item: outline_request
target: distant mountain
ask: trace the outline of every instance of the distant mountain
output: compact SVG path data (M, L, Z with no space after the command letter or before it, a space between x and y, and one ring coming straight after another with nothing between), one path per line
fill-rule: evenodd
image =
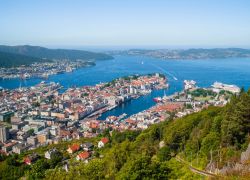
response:
M125 51L115 51L109 53L111 54L136 55L152 57L164 59L208 59L225 58L242 57L240 58L250 57L250 50L248 49L234 48L216 48L212 49L178 49L174 50L170 49L159 49L153 50L137 49L133 49Z
M39 58L33 57L17 54L2 52L0 52L0 67L5 67L5 68L21 66L22 65L29 65L35 62L47 62L52 61L47 59L46 60Z
M0 51L3 52L18 54L34 57L38 58L57 59L64 59L75 60L79 59L86 60L103 60L112 59L113 57L109 55L102 53L97 53L86 51L80 50L60 49L50 49L38 46L20 45L22 46L10 46L0 45Z

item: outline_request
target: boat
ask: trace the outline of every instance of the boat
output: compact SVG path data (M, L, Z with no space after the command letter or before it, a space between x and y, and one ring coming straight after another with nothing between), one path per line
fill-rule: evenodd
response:
M19 76L21 80L25 80L31 78L31 75L29 73L26 73L22 74Z
M118 117L123 118L127 116L127 115L128 114L124 113Z
M118 117L118 119L119 121L125 118L127 115L128 114L124 113Z
M69 66L66 67L66 72L72 72L73 71L71 67Z
M111 110L117 107L117 105L112 105L114 106L111 106L107 109L110 110Z
M44 73L40 76L44 79L48 79L49 75L48 73Z
M157 103L162 102L162 98L160 97L155 97L157 98L153 98L153 101Z

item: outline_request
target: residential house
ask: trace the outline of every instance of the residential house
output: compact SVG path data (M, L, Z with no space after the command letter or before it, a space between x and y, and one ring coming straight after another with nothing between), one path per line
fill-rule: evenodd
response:
M87 164L88 161L86 160L90 157L90 153L86 151L81 152L80 154L78 154L76 158L78 161L81 160L85 161Z
M93 147L94 147L92 143L88 142L83 144L82 143L82 147L84 151L91 151Z
M17 144L17 142L8 142L10 143L5 143L3 147L2 148L3 152L8 153L11 151L12 151L13 146Z
M106 137L102 138L98 143L98 148L101 148L105 146L105 143L106 145L109 141L110 140Z
M19 130L21 130L22 127L25 126L25 122L21 121L17 122L14 122L10 125L12 125L12 129Z
M45 158L47 159L51 159L51 158L53 155L58 153L58 150L56 148L52 148L54 149L51 149L45 152Z
M32 154L31 154L25 157L24 159L24 163L28 165L30 165L37 160L38 160L39 157L38 154L34 153Z
M23 152L28 150L30 146L31 145L28 145L24 143L18 143L20 144L15 144L17 145L13 146L12 150L14 153L21 154Z
M37 138L39 143L43 144L46 143L47 139L49 138L49 134L46 132L41 133L37 134Z
M33 146L37 145L38 141L37 137L35 136L31 136L27 138L27 143L31 145L35 145Z
M80 145L76 144L72 144L74 145L69 146L68 150L67 148L68 153L72 154L80 150Z

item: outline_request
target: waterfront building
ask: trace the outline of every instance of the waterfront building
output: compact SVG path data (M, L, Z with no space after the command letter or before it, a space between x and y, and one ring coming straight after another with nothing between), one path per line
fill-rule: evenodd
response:
M196 86L196 81L192 80L184 80L184 89L187 90L198 88Z
M219 82L215 82L212 86L213 87L213 91L216 92L218 92L222 90L227 91L234 93L238 93L240 92L240 88L239 87L235 85L231 85L225 84Z

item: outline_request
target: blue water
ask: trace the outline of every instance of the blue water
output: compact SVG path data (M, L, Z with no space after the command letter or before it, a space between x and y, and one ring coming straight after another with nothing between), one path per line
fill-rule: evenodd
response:
M192 79L196 81L199 87L207 87L214 83L212 82L219 81L225 83L237 85L246 89L250 87L250 58L213 59L207 60L164 60L146 57L130 56L116 56L114 60L101 61L97 61L96 66L79 69L71 73L60 74L49 77L48 82L53 81L58 82L66 88L74 86L93 85L102 82L107 82L119 77L135 74L144 74L158 72L163 73L169 78L170 88L166 92L167 95L183 89L183 80L188 79L188 80ZM148 95L126 103L106 113L104 113L101 119L105 119L108 115L119 115L123 113L130 115L148 108L155 104L151 99L154 97L163 95L163 90L155 91ZM10 80L0 80L0 86L11 89L21 86L31 86L39 83L42 79L30 79L25 81L21 81L18 79L14 79Z

